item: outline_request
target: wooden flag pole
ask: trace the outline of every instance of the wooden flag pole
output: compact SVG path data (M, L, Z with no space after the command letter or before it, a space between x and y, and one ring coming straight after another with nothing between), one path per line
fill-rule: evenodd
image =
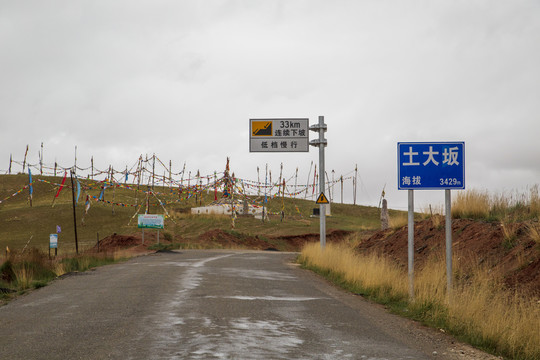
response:
M43 142L41 142L41 146L40 161L40 175L43 175Z
M25 172L25 168L27 156L28 150L28 146L27 144L26 149L23 162L23 167L22 171L23 173Z
M73 216L74 222L75 246L76 246L76 254L78 254L78 242L77 229L76 212L75 195L74 186L73 175L73 171L70 171L72 194Z

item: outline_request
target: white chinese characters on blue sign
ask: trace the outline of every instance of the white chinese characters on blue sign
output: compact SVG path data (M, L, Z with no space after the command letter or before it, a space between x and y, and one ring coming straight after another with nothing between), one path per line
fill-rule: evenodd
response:
M431 143L423 142L400 142L398 145L398 189L465 189L465 146L464 142L435 142Z

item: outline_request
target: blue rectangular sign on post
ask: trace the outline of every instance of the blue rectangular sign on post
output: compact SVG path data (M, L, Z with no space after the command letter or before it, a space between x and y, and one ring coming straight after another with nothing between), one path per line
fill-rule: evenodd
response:
M465 142L400 142L397 144L398 156L398 190L411 189L465 189Z
M50 234L50 243L49 248L53 249L54 248L58 248L58 234Z

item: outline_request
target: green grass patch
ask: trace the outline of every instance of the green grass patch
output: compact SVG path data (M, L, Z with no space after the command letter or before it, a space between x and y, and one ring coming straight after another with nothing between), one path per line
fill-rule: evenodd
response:
M61 227L58 242L58 256L64 256L75 253L75 232L72 203L72 196L68 181L53 205L53 200L63 177L33 175L34 193L31 207L27 188L14 197L10 196L28 184L28 177L25 173L17 175L0 175L0 199L8 198L0 206L0 248L3 252L7 245L11 250L22 250L25 246L34 247L43 252L48 252L49 235L55 233L57 225ZM212 229L231 230L249 236L264 236L271 237L312 233L319 233L319 219L310 217L317 206L314 201L296 198L269 197L267 205L271 220L263 222L250 216L238 216L233 230L231 216L219 215L191 215L191 208L200 205L210 205L214 200L214 193L201 192L197 198L186 193L178 193L178 189L156 186L154 192L167 210L170 217L165 217L164 239L173 242L178 241L188 246L201 235ZM87 179L79 179L82 187L81 197L76 207L77 229L79 253L96 245L98 234L100 239L115 233L128 235L138 233L136 213L147 213L163 214L164 210L155 197L149 196L149 208L136 206L145 204L146 194L136 191L136 185L130 189L125 187L107 188L104 193L105 203L92 200L90 209L86 215L84 205L85 194L98 197L101 191L101 183ZM331 204L332 216L327 218L327 230L337 229L352 231L360 231L380 228L380 214L378 208L345 204ZM262 205L263 196L249 196L249 201ZM280 214L282 208L286 214L282 222ZM122 203L127 206L114 205L108 202ZM146 190L147 186L141 186L140 190Z

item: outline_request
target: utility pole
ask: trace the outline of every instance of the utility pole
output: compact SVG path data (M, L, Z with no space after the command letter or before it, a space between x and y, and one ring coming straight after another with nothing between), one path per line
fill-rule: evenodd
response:
M319 138L314 140L310 141L311 146L319 147L319 173L323 175L319 177L319 189L321 189L321 193L322 195L325 187L325 180L324 176L325 172L325 148L327 145L327 141L324 137L324 134L327 130L327 126L324 122L324 116L319 116L318 120L319 120L318 124L312 125L309 130L319 133ZM326 204L320 204L320 212L319 216L320 222L320 244L322 249L324 249L326 244Z

